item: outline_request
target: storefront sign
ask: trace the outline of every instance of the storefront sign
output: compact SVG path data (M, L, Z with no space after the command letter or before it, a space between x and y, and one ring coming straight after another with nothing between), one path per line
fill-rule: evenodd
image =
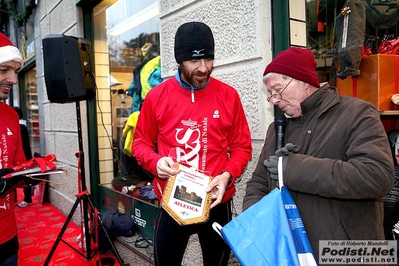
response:
M26 40L24 36L22 39L22 54L25 61L25 62L29 60L33 57L35 56L35 48L34 35L32 35Z

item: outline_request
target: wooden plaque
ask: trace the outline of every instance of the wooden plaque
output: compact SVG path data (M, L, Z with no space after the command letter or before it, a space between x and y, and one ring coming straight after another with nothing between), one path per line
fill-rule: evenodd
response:
M201 223L208 221L211 202L211 192L207 193L204 191L213 178L198 171L194 168L186 165L179 164L180 173L174 176L170 176L162 198L162 206L179 224L184 225Z

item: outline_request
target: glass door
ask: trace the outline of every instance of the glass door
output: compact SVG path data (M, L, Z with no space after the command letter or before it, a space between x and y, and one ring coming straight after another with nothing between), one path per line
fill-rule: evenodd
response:
M143 100L151 86L148 80L153 70L160 68L160 59L159 48L160 34L159 5L158 0L137 0L133 6L130 0L105 0L94 9L94 22L95 28L94 41L94 50L97 57L102 59L96 66L97 79L109 80L98 89L97 100L101 103L98 111L99 117L99 148L100 184L110 184L115 177L130 176L136 176L137 161L125 152L125 147L129 147L129 143L123 135L123 130L131 114L139 110L134 103L138 102L133 99L134 94L138 95ZM134 82L134 75L135 69L137 74ZM108 66L108 71L102 71ZM135 86L138 82L142 86Z

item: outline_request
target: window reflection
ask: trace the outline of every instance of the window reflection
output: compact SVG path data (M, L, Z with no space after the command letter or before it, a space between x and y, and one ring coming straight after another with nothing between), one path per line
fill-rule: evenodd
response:
M145 0L141 1L136 1L134 5L131 4L131 1L123 0L118 2L106 10L107 24L107 39L110 58L111 73L112 71L112 67L119 66L123 66L136 67L141 61L143 56L141 50L142 47L147 43L159 43L159 33L158 2Z
M38 94L37 89L37 85L36 68L31 68L24 76L25 80L26 110L26 116L27 126L29 133L30 140L31 144L32 153L40 153L40 140L39 121Z
M150 0L135 1L134 5L128 0L121 0L106 9L106 36L108 49L110 74L111 112L112 137L114 164L113 171L114 177L119 176L138 177L134 182L142 181L142 177L148 178L146 174L140 168L131 156L131 145L130 136L128 130L134 126L129 118L133 112L139 111L141 103L150 89L156 85L149 82L150 75L153 78L155 72L159 74L155 80L160 80L160 60L159 37L159 10L158 1Z

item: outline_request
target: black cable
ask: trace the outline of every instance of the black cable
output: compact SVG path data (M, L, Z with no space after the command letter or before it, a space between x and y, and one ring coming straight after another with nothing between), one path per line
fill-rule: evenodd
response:
M104 129L108 140L110 145L111 150L115 159L117 160L120 165L124 165L120 160L118 154L114 151L113 146L111 139L111 137L106 126L105 125L103 114L99 101L96 101L97 105L97 107L100 113L101 123L101 124ZM95 91L97 91L97 96L98 94L98 87L94 83ZM93 72L92 74L95 79L95 76Z

